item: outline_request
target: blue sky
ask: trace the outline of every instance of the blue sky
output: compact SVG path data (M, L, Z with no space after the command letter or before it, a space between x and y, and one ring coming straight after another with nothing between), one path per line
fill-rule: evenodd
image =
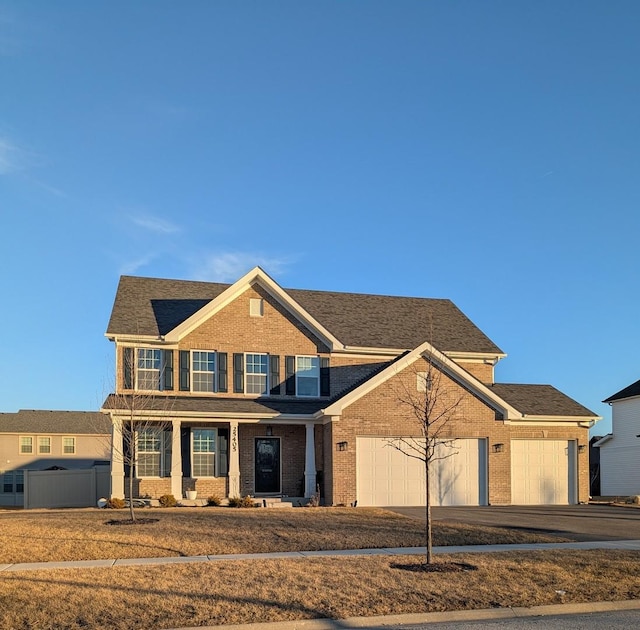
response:
M550 383L604 417L596 433L610 430L610 408L599 401L640 378L638 323L640 160L640 2L630 1L325 1L55 2L0 1L0 285L4 359L0 364L1 412L22 408L97 409L113 377L113 348L104 335L120 274L232 282L258 264L284 287L450 298L509 355L495 370L499 382Z

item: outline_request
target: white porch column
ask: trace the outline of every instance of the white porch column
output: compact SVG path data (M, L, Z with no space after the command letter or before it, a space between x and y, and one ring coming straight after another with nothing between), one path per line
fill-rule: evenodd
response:
M111 498L117 498L124 499L124 446L122 428L122 419L112 416L111 419L112 423L111 440L111 485L110 494Z
M181 421L174 419L172 422L172 441L171 464L171 492L178 501L183 498L182 483L182 461L181 438Z
M316 475L315 452L315 438L314 433L315 425L312 423L306 423L306 437L305 460L305 498L310 498L316 493Z
M237 497L241 496L240 485L239 454L238 421L230 421L230 428L229 461L229 469L228 473L229 481L229 497Z

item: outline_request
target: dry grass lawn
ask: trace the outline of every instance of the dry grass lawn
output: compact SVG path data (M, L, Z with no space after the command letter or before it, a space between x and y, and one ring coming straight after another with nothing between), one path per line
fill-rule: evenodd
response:
M128 510L0 511L0 564L25 562L206 555L284 551L424 546L423 522L380 509L352 508L241 509L223 508L138 509L138 516L159 518L157 523L131 526L116 526L105 524L112 519L128 519ZM433 539L435 545L451 545L534 542L557 542L560 538L507 529L464 525L443 524L435 522Z
M231 561L165 566L10 573L0 573L0 628L76 629L85 628L119 630L178 627L326 617L330 618L469 609L640 598L640 552L606 551L540 551L490 554L461 554L437 559L464 562L474 566L475 570L452 573L417 573L393 565L415 562L416 558L380 556L257 561Z

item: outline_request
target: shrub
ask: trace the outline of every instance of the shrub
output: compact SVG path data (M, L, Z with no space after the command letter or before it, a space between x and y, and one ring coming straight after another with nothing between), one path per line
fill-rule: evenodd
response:
M229 497L229 506L232 507L244 508L255 507L254 499L251 496L247 495L243 497Z
M174 507L178 504L175 498L172 494L166 494L159 497L159 502L162 507Z
M120 498L114 497L109 499L108 498L105 508L112 509L124 509L126 505L126 501Z
M207 498L207 505L210 506L220 506L221 504L221 498L216 495L212 495Z

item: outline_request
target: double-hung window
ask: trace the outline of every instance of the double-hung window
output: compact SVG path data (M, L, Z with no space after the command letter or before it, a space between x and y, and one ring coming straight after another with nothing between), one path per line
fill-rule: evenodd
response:
M216 441L217 433L215 429L206 429L208 428L197 429L193 428L191 433L192 437L192 476L197 478L202 477L211 477L215 476L216 470L216 463L215 459L216 451Z
M268 354L247 353L245 356L245 392L249 394L268 394Z
M20 436L20 454L33 454L34 450L33 437L29 436Z
M139 348L137 352L137 388L140 390L160 390L160 379L162 360L162 351L158 349L143 348Z
M197 392L215 392L215 383L216 353L208 351L192 351L192 391Z
M63 454L75 454L76 450L75 443L75 437L68 436L70 437L62 437Z
M296 356L296 391L298 396L304 397L306 396L315 397L319 396L320 382L320 366L319 357L315 356Z
M137 431L137 477L161 477L163 472L164 438L164 432L158 428L144 428Z
M38 439L38 454L51 454L51 438L49 437L40 436Z

